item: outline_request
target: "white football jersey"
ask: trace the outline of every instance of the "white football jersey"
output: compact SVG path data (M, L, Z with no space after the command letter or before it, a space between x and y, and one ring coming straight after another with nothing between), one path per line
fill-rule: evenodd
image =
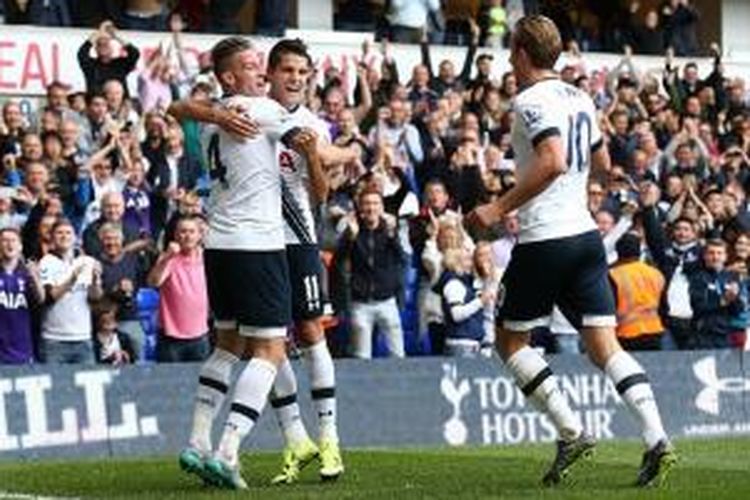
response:
M513 105L515 116L512 133L512 144L519 177L527 174L535 154L534 146L547 137L558 135L561 139L566 153L567 171L558 177L542 192L519 208L520 243L568 237L594 230L596 226L587 206L587 186L591 162L591 151L602 146L602 135L597 122L595 107L590 97L580 90L557 79L541 80L517 95Z
M281 198L281 182L276 153L276 147L282 136L294 126L287 111L275 101L264 97L233 96L222 101L225 106L237 106L246 110L247 115L258 123L262 134L250 140L239 139L214 126L205 127L202 136L203 145L209 161L212 184L207 206L209 226L205 241L205 248L258 251L281 250L285 248L284 229Z
M282 195L285 237L287 245L306 244L316 244L317 240L314 220L311 207L309 170L307 162L303 156L279 142L277 145L278 161L283 181ZM291 121L295 127L312 128L323 142L330 143L330 133L327 124L306 107L301 105L289 113Z

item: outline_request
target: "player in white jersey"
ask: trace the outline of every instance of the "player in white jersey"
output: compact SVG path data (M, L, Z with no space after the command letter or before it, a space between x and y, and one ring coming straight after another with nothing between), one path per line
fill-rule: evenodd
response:
M321 463L320 475L323 480L334 480L344 471L336 424L335 369L320 322L323 312L324 298L321 293L322 270L312 206L326 200L328 192L327 178L319 155L302 155L280 143L277 152L283 183L282 197L292 302L292 315L296 337L306 361L311 387L311 393L319 425L319 449L309 438L301 419L297 399L297 385L292 367L288 361L281 366L275 383L271 404L275 410L286 441L283 471L271 481L275 484L288 484L296 481L302 468L319 455ZM302 40L285 39L275 44L269 53L266 78L270 84L269 96L288 110L292 121L297 126L315 130L319 150L325 153L331 147L328 126L303 104L313 63Z
M272 74L272 90L276 89L275 98L291 108L290 121L295 127L305 127L303 142L310 144L303 155L279 142L278 148L279 166L283 177L285 236L287 252L292 288L292 317L296 324L298 336L309 363L312 391L320 426L320 449L308 438L299 415L299 408L296 402L296 379L289 363L285 362L280 366L274 388L276 396L272 399L289 446L285 452L285 465L283 473L275 478L275 482L289 483L296 480L300 469L316 457L321 457L321 478L325 480L336 479L344 470L338 446L336 423L335 382L334 366L319 324L323 299L320 294L320 274L322 270L315 240L314 224L310 207L310 192L319 201L327 196L327 181L320 167L320 160L330 164L352 161L357 153L330 145L323 138L328 135L328 129L306 108L298 105L304 93L305 80L309 70L309 56L304 56L304 67L296 57L291 69L288 63ZM170 107L170 111L180 118L189 118L214 124L239 137L253 138L257 135L259 124L231 111L225 107L185 100ZM241 354L235 349L229 351L238 356L222 358L222 373L228 373ZM261 95L265 90L259 88L246 88L241 92L252 95ZM299 53L301 42L288 40L277 44L281 47L291 44ZM269 65L275 68L277 64L271 61Z
M531 328L548 324L555 303L581 333L591 360L611 378L621 396L640 424L646 449L637 480L638 486L660 484L676 460L671 444L664 431L656 402L647 377L639 363L620 347L615 336L615 308L602 241L586 206L586 184L591 167L606 171L611 163L597 124L594 106L589 97L560 81L553 69L562 47L559 32L552 21L542 16L528 16L519 21L512 36L510 61L517 79L523 87L513 105L515 115L512 136L518 169L518 184L495 202L479 207L469 215L469 221L488 226L500 221L505 214L518 208L520 229L519 242L514 249L499 292L497 348L526 397L550 417L559 432L557 455L542 481L548 485L558 484L578 459L589 454L596 443L585 431L559 390L545 359L528 346Z
M220 129L209 130L208 151L213 183L209 203L209 225L204 255L210 306L216 319L217 335L216 348L200 370L193 425L189 447L180 454L180 466L214 484L235 489L247 488L240 474L238 454L240 443L251 431L265 406L279 367L286 359L285 339L287 326L292 317L281 198L281 183L276 158L276 142L283 141L305 152L314 144L309 140L313 135L294 126L287 111L276 102L263 97L246 97L262 93L259 56L244 38L230 37L218 42L212 50L214 71L225 92L233 95L225 100L224 105L244 109L261 133L252 139L239 138ZM232 365L242 356L250 359L236 383L229 413L217 451L212 458L211 424L227 393ZM179 116L179 106L171 110Z

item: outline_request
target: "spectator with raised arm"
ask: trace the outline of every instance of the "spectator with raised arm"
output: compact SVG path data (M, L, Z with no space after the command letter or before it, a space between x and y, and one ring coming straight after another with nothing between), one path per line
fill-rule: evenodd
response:
M396 298L400 291L400 276L402 275L403 251L399 243L395 218L384 215L382 195L378 191L366 189L358 195L358 213L347 216L346 227L340 243L340 252L351 268L351 294L352 300L351 311L352 333L351 346L353 355L358 358L367 359L372 358L372 342L376 326L385 337L390 356L401 357L405 356L403 333Z
M122 39L113 22L105 21L98 28L81 46L78 52L78 61L85 78L87 92L101 92L105 82L111 79L118 80L124 87L126 97L128 93L126 79L129 73L135 69L140 53L134 45ZM114 46L114 40L124 47L126 55L122 57L118 56ZM93 46L97 57L92 57L90 53Z

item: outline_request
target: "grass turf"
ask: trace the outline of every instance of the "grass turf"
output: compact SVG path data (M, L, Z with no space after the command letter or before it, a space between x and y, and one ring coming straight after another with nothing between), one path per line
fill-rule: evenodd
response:
M632 442L606 442L599 445L593 459L577 466L565 483L553 489L539 487L539 480L553 453L553 445L485 448L379 451L362 450L345 452L347 471L336 483L320 484L314 464L303 472L301 482L294 486L272 487L266 484L278 469L280 454L263 454L243 455L243 472L250 486L250 491L237 493L206 488L195 478L179 471L175 457L134 460L102 460L26 463L0 463L0 499L6 494L18 494L97 498L135 498L184 499L244 497L269 499L322 498L573 498L587 499L654 498L686 498L737 499L750 498L750 438L678 441L677 446L680 460L663 488L646 492L632 487L641 453L640 445Z

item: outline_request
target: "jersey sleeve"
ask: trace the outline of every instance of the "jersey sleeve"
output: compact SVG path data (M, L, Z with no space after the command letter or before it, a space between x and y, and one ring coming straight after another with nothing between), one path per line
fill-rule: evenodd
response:
M538 99L534 100L518 100L516 103L516 118L521 120L534 147L549 137L561 136L562 132L559 121L559 113L556 113L554 105L543 100Z

